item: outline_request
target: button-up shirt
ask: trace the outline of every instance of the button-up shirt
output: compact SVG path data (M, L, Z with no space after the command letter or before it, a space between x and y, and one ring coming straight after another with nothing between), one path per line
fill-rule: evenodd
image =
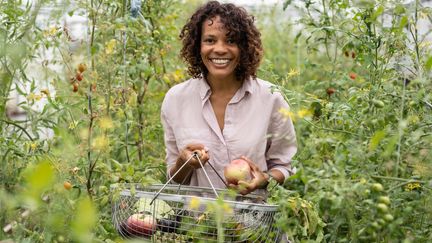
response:
M249 158L263 171L276 169L283 173L286 178L294 173L290 163L297 150L295 131L291 119L281 113L281 109L289 109L288 104L280 93L272 89L272 84L266 81L258 79L250 79L245 81L229 102L225 110L224 129L220 129L210 101L211 89L207 82L203 79L190 79L173 87L166 93L161 110L161 118L164 129L164 137L166 149L166 160L169 178L171 169L175 164L180 152L189 143L201 143L209 149L209 161L223 179L224 166L243 155ZM190 186L197 186L210 187L208 180L202 169L195 169L191 175ZM225 185L209 165L205 163L204 167L212 183L217 188L225 188Z

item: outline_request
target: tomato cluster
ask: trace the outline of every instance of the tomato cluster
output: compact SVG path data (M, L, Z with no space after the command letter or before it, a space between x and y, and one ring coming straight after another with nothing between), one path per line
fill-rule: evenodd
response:
M73 76L70 80L73 87L72 91L75 92L77 92L79 87L79 83L83 80L84 76L83 74L87 69L87 68L86 64L82 63L80 63L79 65L78 63L77 70L75 76Z
M389 207L391 206L391 202L390 198L386 195L384 195L385 192L383 187L382 184L378 183L373 183L371 186L372 191L375 193L374 202L375 200L376 220L372 222L371 223L371 227L377 230L381 229L393 221L394 219L393 215L389 212Z

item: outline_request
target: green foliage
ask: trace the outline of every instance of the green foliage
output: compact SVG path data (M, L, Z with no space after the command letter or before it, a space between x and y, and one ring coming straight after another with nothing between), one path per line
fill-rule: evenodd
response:
M321 1L285 1L280 5L250 9L256 17L265 49L265 56L258 76L277 84L291 106L290 111L281 111L295 122L299 150L293 162L299 171L271 193L271 201L281 206L277 224L295 242L308 241L321 242L430 242L432 233L431 186L432 177L431 96L431 66L430 43L426 42L417 27L420 21L430 21L431 9L418 1L407 4L401 1L369 1L325 0ZM77 8L67 13L60 11L49 17L56 23L62 14L88 16L88 42L71 53L68 32L59 24L42 29L34 24L40 10L46 3L42 1L35 5L19 7L12 1L0 5L0 167L0 238L18 242L121 241L111 222L111 184L129 182L146 184L165 180L163 133L159 117L160 105L167 89L187 78L184 65L178 58L179 42L177 38L182 23L201 1L187 1L186 5L177 1L142 1L141 14L134 18L129 13L129 1L78 1ZM18 105L27 115L26 121L11 120L5 111L11 90L26 98ZM35 78L28 70L43 51L52 51L54 58L44 61ZM54 137L46 140L41 134L45 127L54 131ZM80 82L76 76L81 63L87 66ZM217 203L213 210L223 216L222 207ZM33 107L41 101L46 104L37 112ZM294 21L290 12L294 10L301 14ZM220 217L213 221L220 228L224 218ZM47 86L41 84L38 79L46 80Z

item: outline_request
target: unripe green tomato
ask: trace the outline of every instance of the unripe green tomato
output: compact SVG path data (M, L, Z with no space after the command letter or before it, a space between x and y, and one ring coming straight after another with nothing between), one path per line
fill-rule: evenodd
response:
M375 99L373 99L372 102L375 107L379 108L383 108L385 104L384 103L383 101Z
M387 221L390 222L394 220L394 219L393 215L388 213L389 214L385 214L383 218Z
M387 213L388 212L388 208L386 204L382 203L378 203L376 206L379 212L383 213Z
M364 193L366 196L370 195L371 191L369 189L365 189L364 192Z
M376 221L372 223L371 226L376 229L381 229L381 227L378 223L378 221L377 223Z
M371 187L372 190L376 192L382 192L384 189L382 185L383 184L377 183L373 183Z
M389 197L387 196L381 196L378 198L378 202L383 203L387 205L390 205L391 202Z
M380 218L381 219L377 219L377 221L379 224L379 225L383 226L387 223L386 222L384 219Z
M410 101L409 104L409 106L415 106L416 104L416 102L414 101Z

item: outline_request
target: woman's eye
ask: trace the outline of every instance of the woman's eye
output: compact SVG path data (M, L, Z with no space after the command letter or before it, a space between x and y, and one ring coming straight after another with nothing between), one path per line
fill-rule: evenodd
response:
M228 39L227 42L229 44L235 44L235 43L234 39Z
M212 43L215 41L212 39L204 39L204 42L208 43Z

